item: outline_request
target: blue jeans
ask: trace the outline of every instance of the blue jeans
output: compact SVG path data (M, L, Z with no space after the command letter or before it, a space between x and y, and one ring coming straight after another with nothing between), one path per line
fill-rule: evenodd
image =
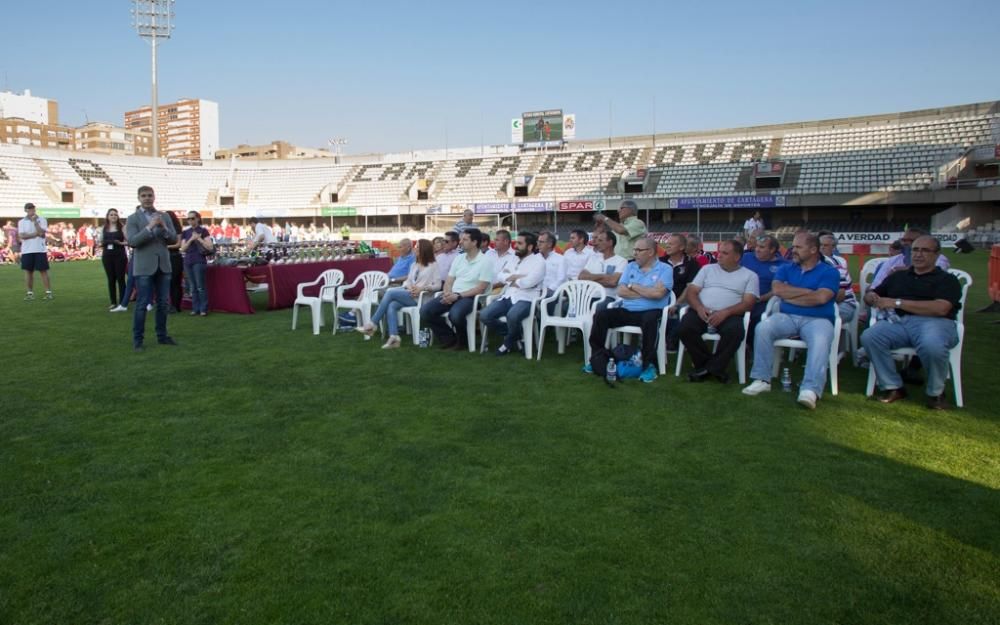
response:
M464 345L466 341L466 317L472 310L475 298L469 297L463 297L451 305L443 303L440 298L435 298L423 305L420 312L422 324L430 328L437 339L446 342L455 340ZM446 312L454 330L450 327L443 317Z
M406 288L402 287L395 287L387 290L384 294L377 309L371 319L372 325L378 325L382 318L385 316L388 328L388 332L390 336L399 336L398 317L399 310L404 307L413 306L417 304L416 300L411 296Z
M134 276L138 289L138 295L133 320L133 341L135 345L143 343L146 317L146 307L150 302L155 288L156 298L155 325L157 338L161 341L167 338L167 318L169 303L169 293L171 281L171 273L158 270L153 276Z
M926 372L925 394L938 397L944 390L949 369L949 350L958 343L956 322L947 318L903 315L897 323L881 321L865 331L860 340L875 370L878 387L883 390L899 389L904 385L889 350L905 347L914 347Z
M825 386L834 329L834 325L829 319L777 313L756 326L754 345L754 361L750 376L754 380L771 381L774 351L773 341L798 336L807 344L807 353L804 377L799 390L811 390L820 398Z
M494 301L479 314L482 323L504 337L504 344L508 350L513 350L517 342L522 337L522 321L529 316L532 301L521 301L513 304L511 298L503 298ZM501 322L500 317L506 316L506 322Z
M195 313L208 313L208 299L206 285L206 278L207 266L204 262L185 266L185 275L187 279L188 289L191 295L192 303L192 311Z
M129 305L132 294L135 288L135 279L132 267L132 263L130 260L127 267L127 278L125 288L119 305L125 308Z

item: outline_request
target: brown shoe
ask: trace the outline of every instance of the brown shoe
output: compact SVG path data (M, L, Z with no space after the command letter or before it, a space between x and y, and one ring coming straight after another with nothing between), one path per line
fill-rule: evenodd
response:
M885 391L878 399L881 403L887 404L907 398L907 392L905 388L898 388Z
M928 396L926 401L926 405L928 409L935 410L943 410L947 409L947 404L946 404L943 392L941 395L933 396Z

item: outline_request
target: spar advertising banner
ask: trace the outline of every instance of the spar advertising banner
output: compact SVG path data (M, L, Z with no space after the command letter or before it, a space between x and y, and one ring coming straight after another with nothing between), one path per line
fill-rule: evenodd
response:
M668 205L669 209L699 209L703 210L720 209L779 208L785 207L785 196L726 196L704 197L670 199Z
M601 210L595 208L595 202L588 200L577 200L573 201L559 201L557 207L559 212L593 212L596 210Z
M549 212L554 209L553 202L549 201L529 201L516 203L504 202L477 203L473 205L473 209L476 214L491 214L513 212Z

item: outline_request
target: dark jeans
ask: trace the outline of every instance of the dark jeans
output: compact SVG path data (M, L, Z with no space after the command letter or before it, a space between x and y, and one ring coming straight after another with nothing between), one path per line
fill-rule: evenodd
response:
M466 336L466 317L471 311L475 299L471 298L462 298L450 305L442 302L441 298L435 298L423 305L420 312L422 324L430 328L438 340L447 343L457 339L459 343L464 344ZM451 328L442 316L446 313L454 329Z
M155 289L156 296L155 325L157 338L161 341L167 338L167 321L169 292L171 281L171 273L165 273L158 270L153 276L135 276L138 292L137 300L133 318L133 341L136 345L143 343L146 317L146 306L150 303Z
M604 349L609 328L627 325L634 325L639 326L642 332L642 339L641 354L644 368L657 362L656 357L656 349L659 336L659 325L663 309L659 308L645 311L634 312L621 308L608 308L595 314L594 323L589 339L590 346L593 354Z
M132 295L135 290L135 279L132 268L132 264L130 261L127 265L127 278L124 291L119 302L120 306L127 308Z
M678 335L685 348L689 353L695 369L703 368L715 375L724 374L730 361L736 353L744 337L743 320L743 315L732 315L725 320L717 330L721 338L717 349L713 355L711 347L700 337L707 330L707 324L698 315L694 309L689 309L680 322Z
M171 252L170 256L171 268L171 279L169 291L170 305L178 311L181 309L181 303L183 295L183 255Z
M127 258L124 252L117 254L108 254L106 253L102 255L102 262L107 278L107 282L111 305L115 307L125 295Z

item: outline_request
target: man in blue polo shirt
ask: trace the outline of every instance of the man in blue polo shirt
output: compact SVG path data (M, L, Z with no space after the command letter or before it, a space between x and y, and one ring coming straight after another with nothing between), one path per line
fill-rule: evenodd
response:
M652 382L657 377L656 360L656 348L662 311L667 304L673 283L673 271L671 267L659 261L656 252L656 244L653 239L646 237L637 240L633 246L634 262L629 263L619 281L616 293L623 301L621 307L607 308L596 314L589 339L593 354L604 350L609 328L627 325L638 325L642 331L641 355L644 368L640 378L643 382ZM584 371L590 367L589 362Z
M798 403L810 409L814 409L825 385L829 357L834 331L834 299L840 285L840 277L836 268L822 261L819 252L819 238L812 233L800 233L795 236L792 247L793 263L782 266L776 273L772 285L774 295L782 299L779 312L757 326L754 347L754 361L751 373L754 382L742 390L744 394L753 396L770 390L773 364L773 341L798 335L807 345L807 356L804 376L797 399Z
M758 275L760 296L759 300L751 310L750 324L747 335L747 343L753 346L756 327L769 301L773 297L772 282L780 267L789 263L780 254L779 243L775 237L768 235L762 235L757 238L756 247L744 253L740 264Z
M412 243L409 238L402 238L398 244L398 248L399 256L388 273L390 284L395 283L401 283L408 277L410 269L414 261L415 257Z

